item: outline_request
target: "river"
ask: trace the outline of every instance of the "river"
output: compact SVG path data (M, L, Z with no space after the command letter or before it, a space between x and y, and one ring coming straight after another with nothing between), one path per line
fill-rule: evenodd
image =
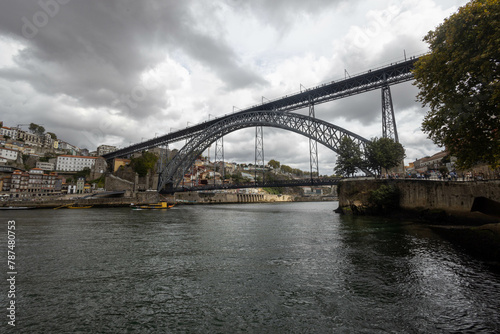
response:
M2 327L19 333L379 333L500 333L500 273L488 264L470 256L433 233L424 225L378 218L342 216L334 213L337 202L317 203L244 204L201 206L178 206L167 211L134 211L127 208L72 210L33 210L0 212L4 235L0 250L3 255L2 277L7 278L7 221L15 220L15 330L8 324L9 282L2 280L0 299L4 315Z

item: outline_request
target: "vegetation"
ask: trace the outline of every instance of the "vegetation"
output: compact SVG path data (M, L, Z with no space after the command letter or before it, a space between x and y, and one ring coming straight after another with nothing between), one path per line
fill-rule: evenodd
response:
M270 194L279 195L279 194L283 194L283 188L281 187L277 187L269 188L271 187L267 187L263 188L263 190Z
M47 132L47 134L49 134L53 140L57 140L57 135L55 133L51 132Z
M280 162L273 159L268 162L268 165L274 169L279 169L280 167Z
M96 179L89 182L90 184L95 183L97 188L104 188L105 186L105 175L103 174L102 176Z
M42 126L34 123L30 123L29 130L33 133L40 136L44 134L45 132L45 128Z
M367 167L375 171L377 175L381 175L382 169L389 169L397 166L402 163L402 162L405 157L405 151L402 145L389 138L373 138L366 146L366 160Z
M155 167L158 157L153 153L145 151L143 151L141 156L137 158L132 158L131 161L130 165L134 171L135 172L141 177L143 177L147 175L148 171L153 170Z
M338 150L338 154L335 169L335 173L340 175L347 176L353 176L359 169L363 165L363 161L360 147L349 137L344 136L341 141Z
M468 169L479 162L487 163L493 168L500 166L500 80L498 68L500 63L500 0L472 0L447 19L433 31L429 32L423 40L429 44L431 52L416 63L414 73L417 86L420 90L417 99L430 108L424 119L422 128L436 144L446 147L450 154L457 157L457 166Z
M384 212L388 211L392 209L396 209L399 207L400 191L395 186L389 185L382 185L376 190L371 191L368 201L371 207L376 211L380 212Z

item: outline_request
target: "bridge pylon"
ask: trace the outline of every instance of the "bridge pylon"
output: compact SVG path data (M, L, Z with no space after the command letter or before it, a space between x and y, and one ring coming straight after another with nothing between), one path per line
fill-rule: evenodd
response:
M314 173L315 171L316 173L319 178L318 156L317 142L314 138L309 138L310 160L310 177L312 181ZM314 103L311 98L310 100L309 107L309 116L313 118L314 119L315 118Z
M254 180L257 184L258 168L261 167L262 174L261 172L262 179L261 182L265 182L264 178L265 176L265 171L264 150L263 127L264 126L258 126L256 127L255 150L255 169Z
M390 86L387 84L382 87L382 134L384 138L388 138L392 139L396 142L399 142L394 111L392 99L391 95Z
M215 171L216 172L218 167L220 168L219 171L221 175L221 180L223 185L224 181L225 174L224 151L224 145L223 136L220 137L216 139L215 149L214 170L214 187L216 183ZM217 163L220 162L220 165Z

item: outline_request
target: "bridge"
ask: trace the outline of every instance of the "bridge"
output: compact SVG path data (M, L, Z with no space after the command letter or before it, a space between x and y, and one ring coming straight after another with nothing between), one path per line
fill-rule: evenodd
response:
M187 189L180 186L181 181L198 155L214 142L216 143L216 154L215 161L223 161L223 137L227 134L248 127L256 127L255 166L264 166L262 127L277 127L303 135L309 138L310 156L310 171L312 176L315 172L319 175L317 152L317 146L318 142L336 152L341 139L346 136L362 147L362 153L368 140L347 130L321 120L315 117L314 107L319 104L378 89L382 90L382 133L383 137L391 138L398 142L398 137L390 89L391 85L413 80L412 68L420 56L414 56L409 58L341 80L328 82L311 88L303 88L300 92L262 103L231 114L227 115L158 137L138 143L105 155L104 158L109 159L127 156L135 152L141 151L187 139L187 143L172 160L163 166L159 177L158 190L162 192L171 192ZM309 108L308 115L296 114L291 111ZM314 184L314 180L310 178L308 185ZM224 187L220 185L218 189Z

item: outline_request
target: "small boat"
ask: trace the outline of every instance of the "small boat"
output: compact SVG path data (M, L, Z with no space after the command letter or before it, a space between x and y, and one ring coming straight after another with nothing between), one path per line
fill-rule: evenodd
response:
M7 207L0 207L0 210L20 210L35 209L35 207L17 207L9 206Z
M73 209L87 209L92 207L92 205L88 206L73 206L71 205L66 208Z
M132 209L137 210L157 209L163 209L165 210L173 207L174 205L175 204L168 205L168 203L166 202L160 202L158 203L157 203L141 205L132 206Z

